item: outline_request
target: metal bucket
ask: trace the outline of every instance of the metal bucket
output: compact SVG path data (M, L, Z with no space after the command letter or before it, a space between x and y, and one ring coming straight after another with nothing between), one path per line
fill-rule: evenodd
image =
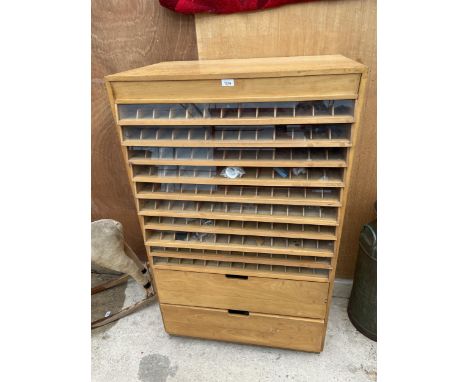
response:
M372 340L377 341L377 220L363 226L360 235L359 246L359 250L354 278L353 286L348 306L348 315L355 328Z

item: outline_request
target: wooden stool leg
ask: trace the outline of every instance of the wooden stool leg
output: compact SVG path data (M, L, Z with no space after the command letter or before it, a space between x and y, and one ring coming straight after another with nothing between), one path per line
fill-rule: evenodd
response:
M92 329L106 325L110 323L126 316L134 312L144 306L150 302L155 301L155 297L156 296L152 295L137 303L128 307L123 309L115 314L96 320L91 323L91 327Z
M127 281L129 277L129 275L123 275L115 279L110 280L96 286L91 289L91 295L102 292L103 291L114 287L123 283Z

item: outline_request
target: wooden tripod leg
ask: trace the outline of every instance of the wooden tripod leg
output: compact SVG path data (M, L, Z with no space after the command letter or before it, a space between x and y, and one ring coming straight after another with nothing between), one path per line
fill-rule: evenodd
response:
M96 286L91 289L91 295L95 294L114 287L123 283L127 281L129 277L129 275L123 275L115 279L110 280Z
M107 317L96 320L91 323L91 327L92 329L103 326L124 317L134 312L140 308L144 306L150 302L155 301L155 295L150 295L152 296L147 297L143 300L135 304L123 309L119 312L114 314Z

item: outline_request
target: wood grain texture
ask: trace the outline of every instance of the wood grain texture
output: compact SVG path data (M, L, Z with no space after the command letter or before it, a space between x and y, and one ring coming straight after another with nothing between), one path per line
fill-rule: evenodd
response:
M361 129L357 138L357 144L348 200L347 211L344 222L337 272L337 277L353 277L358 248L358 240L361 226L374 218L373 204L377 197L376 188L376 0L332 0L290 5L263 11L219 16L206 14L195 16L199 59L211 59L290 56L340 54L363 63L369 67L369 82Z
M153 0L92 0L92 77L101 79L106 75L163 61L180 60L197 60L197 51L193 17L174 13L160 6L158 2Z
M365 66L341 55L321 55L322 56L286 57L269 57L245 59L232 59L193 61L163 62L148 66L106 76L109 81L143 81L207 79L238 78L274 78L288 76L296 76L300 77L314 75L353 73L365 71Z
M334 75L324 75L297 77L259 78L239 79L235 80L236 85L232 87L220 87L220 79L176 81L124 81L112 82L113 92L117 103L123 102L127 103L142 102L148 103L173 102L184 103L197 102L225 102L229 100L236 101L240 98L254 102L270 101L282 93L281 100L294 99L303 99L307 100L316 99L335 99L339 98L352 99L356 97L360 76L359 74L345 74L340 76Z
M328 276L296 273L286 273L282 271L277 272L275 271L266 271L250 269L244 269L236 268L236 275L241 275L271 279L282 279L303 281L312 282L328 283L329 281ZM202 265L172 264L158 263L153 266L153 270L166 270L190 272L204 273L225 274L228 268L219 267L215 266L209 267ZM151 255L155 255L158 253L154 253Z
M144 244L129 183L121 153L109 102L103 79L105 75L167 60L197 60L197 52L193 17L176 14L160 6L157 1L147 0L93 0L92 5L92 219L111 218L122 222L127 240L141 259L146 259Z
M155 270L155 279L161 303L223 309L235 309L261 313L324 319L325 314L328 290L328 284L311 282L250 277L244 279L228 277L218 274L174 271L164 270Z
M115 132L114 122L111 114L106 91L104 85L100 83L92 83L92 133L91 137L92 167L92 220L110 218L122 222L126 239L129 244L140 257L144 258L145 250L137 216L135 205L128 180L123 159L120 151L118 138Z
M324 322L320 320L254 313L247 315L230 314L226 310L191 307L178 305L160 304L165 328L168 333L178 335L236 342L315 352L319 352L323 349L321 342L325 333Z

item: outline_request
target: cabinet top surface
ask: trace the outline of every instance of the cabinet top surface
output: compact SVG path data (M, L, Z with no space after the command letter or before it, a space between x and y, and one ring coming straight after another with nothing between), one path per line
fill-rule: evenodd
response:
M105 77L107 81L143 81L209 79L232 78L277 77L331 74L361 73L366 70L366 66L341 55L324 55L322 56L303 56L236 59L188 61L181 61L163 62L111 75Z

